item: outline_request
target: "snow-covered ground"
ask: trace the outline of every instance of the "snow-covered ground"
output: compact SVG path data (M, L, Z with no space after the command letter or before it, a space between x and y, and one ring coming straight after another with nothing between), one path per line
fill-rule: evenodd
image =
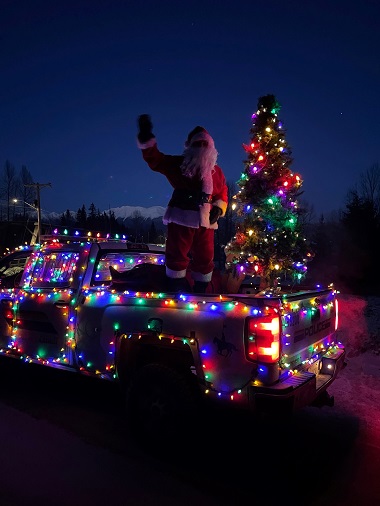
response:
M357 297L339 294L339 313L340 317L339 338L346 348L347 358L347 365L334 383L329 389L329 393L335 397L335 403L334 410L337 414L357 416L366 424L365 431L368 437L380 447L380 297Z

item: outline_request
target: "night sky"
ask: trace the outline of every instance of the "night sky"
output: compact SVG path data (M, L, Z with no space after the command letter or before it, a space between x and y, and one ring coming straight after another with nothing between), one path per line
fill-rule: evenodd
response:
M244 168L245 153L242 144L248 142L251 119L261 95L274 94L282 107L279 113L294 160L291 169L302 175L304 192L301 199L314 208L316 215L343 208L348 190L359 182L361 174L380 161L379 147L380 87L380 4L379 0L307 1L278 0L262 2L254 0L153 1L75 0L0 0L0 155L1 171L7 159L19 170L25 164L36 183L51 183L52 187L41 189L41 206L44 211L61 213L94 203L100 211L121 206L166 206L172 190L166 178L149 170L136 144L136 117L143 113L151 114L159 148L169 154L182 154L186 135L197 125L203 125L214 138L219 155L218 161L229 182L236 182Z

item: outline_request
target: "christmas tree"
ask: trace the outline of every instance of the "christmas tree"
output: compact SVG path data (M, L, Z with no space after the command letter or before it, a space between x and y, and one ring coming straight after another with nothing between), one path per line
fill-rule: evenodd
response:
M302 180L300 175L292 171L290 167L293 160L290 146L286 143L284 127L278 117L280 106L273 94L259 97L257 111L252 117L253 122L250 132L250 143L243 146L247 153L247 158L244 162L245 168L238 182L239 191L233 198L232 207L237 214L236 234L226 247L226 267L242 277L242 273L254 276L260 276L260 289L276 288L280 277L290 277L293 283L299 282L305 277L307 269L306 264L313 256L306 239L302 234L302 227L299 219L301 211L296 200L301 194Z

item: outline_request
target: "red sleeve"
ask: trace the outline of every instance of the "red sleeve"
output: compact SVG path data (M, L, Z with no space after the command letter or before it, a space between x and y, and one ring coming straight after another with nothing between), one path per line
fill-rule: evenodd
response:
M218 206L222 211L222 216L224 216L226 212L228 203L228 186L227 188L226 180L221 168L219 166L215 166L215 172L213 176L213 186L214 190L213 191L212 204Z
M142 152L143 159L147 162L148 165L153 171L161 173L167 176L170 176L173 170L177 170L182 160L182 156L170 155L166 155L159 150L155 139L152 139L145 144L140 145Z

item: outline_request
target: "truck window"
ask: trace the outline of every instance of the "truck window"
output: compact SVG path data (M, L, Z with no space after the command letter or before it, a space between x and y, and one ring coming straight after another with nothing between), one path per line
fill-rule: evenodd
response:
M91 285L94 286L107 285L111 284L111 276L109 266L113 267L121 272L130 270L137 265L144 263L149 263L164 264L165 260L165 256L161 253L146 252L142 253L121 251L122 252L110 252L103 254L98 263L94 273Z
M29 250L25 250L9 255L9 258L6 257L0 260L0 288L13 288L17 286L21 278L22 273L25 265L31 253Z
M76 267L79 257L79 252L64 252L60 251L39 255L33 269L31 280L31 285L36 288L53 287L66 287L70 286Z

